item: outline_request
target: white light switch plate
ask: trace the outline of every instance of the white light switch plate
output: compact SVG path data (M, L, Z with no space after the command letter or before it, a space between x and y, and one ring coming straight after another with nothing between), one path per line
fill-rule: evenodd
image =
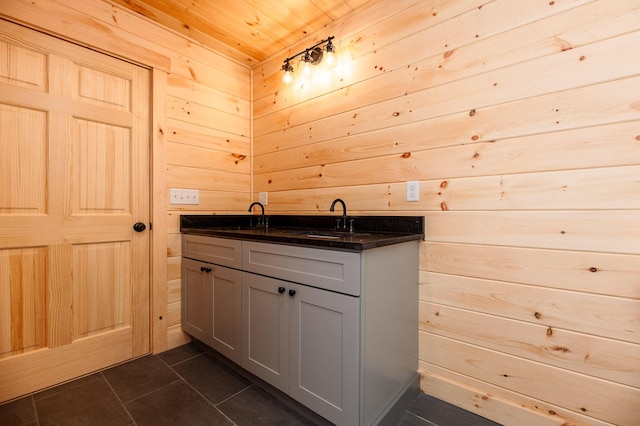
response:
M184 189L174 188L170 188L170 204L178 204L199 205L199 190Z
M268 193L266 192L259 192L259 202L263 205L268 205Z

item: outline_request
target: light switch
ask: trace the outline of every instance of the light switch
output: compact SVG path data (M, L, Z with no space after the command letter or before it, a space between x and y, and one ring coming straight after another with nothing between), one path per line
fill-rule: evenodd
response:
M178 204L199 205L199 190L173 188L170 189L170 204Z

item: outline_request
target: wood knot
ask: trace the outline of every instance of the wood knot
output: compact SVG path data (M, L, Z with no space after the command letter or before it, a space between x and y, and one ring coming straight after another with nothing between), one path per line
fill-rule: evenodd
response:
M546 335L549 337L551 337L553 333L553 331L551 327L548 327L547 332L546 330Z
M393 112L393 114L391 114L395 117L398 117L400 114L400 112Z
M450 50L444 53L444 58L448 58L455 52L455 48L454 50Z
M535 312L534 315L536 319L540 319L542 316L542 314L538 312Z
M593 273L594 273L598 271L599 270L595 267L592 267L588 270Z
M442 211L447 211L449 210L447 204L444 202L443 201L440 205Z
M580 56L579 60L582 61L583 61L587 58L584 56Z
M478 135L474 135L470 138L475 141L479 139L479 136Z
M476 110L475 109L472 109L471 111L470 109L469 116L472 117L476 114Z
M406 152L402 154L402 158L410 158L411 154L411 152Z
M563 353L571 352L567 347L561 346L554 346L549 348L551 349L550 350L554 351L565 352Z
M446 181L442 181L440 185L440 188L447 188L448 184L448 181L444 180Z

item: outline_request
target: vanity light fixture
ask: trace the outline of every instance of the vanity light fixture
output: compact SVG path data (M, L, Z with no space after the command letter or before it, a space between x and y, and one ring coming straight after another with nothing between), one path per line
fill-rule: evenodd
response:
M334 61L335 48L332 42L335 36L331 36L316 44L285 59L281 69L284 73L283 78L283 82L287 84L291 83L293 79L293 66L291 65L291 61L297 58L299 62L303 62L304 64L302 68L304 74L311 74L311 66L320 64L325 56L327 57L327 64L332 65ZM322 45L326 45L324 49L322 49Z

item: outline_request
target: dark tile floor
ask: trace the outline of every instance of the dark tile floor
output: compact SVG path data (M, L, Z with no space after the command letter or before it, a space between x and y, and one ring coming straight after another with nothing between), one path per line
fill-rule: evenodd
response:
M22 425L39 426L61 425L68 426L80 425L103 426L158 425L327 425L326 421L304 407L197 343L193 343L153 356L147 356L11 402L0 405L0 426ZM496 426L493 422L423 394L419 394L397 424L405 426Z

